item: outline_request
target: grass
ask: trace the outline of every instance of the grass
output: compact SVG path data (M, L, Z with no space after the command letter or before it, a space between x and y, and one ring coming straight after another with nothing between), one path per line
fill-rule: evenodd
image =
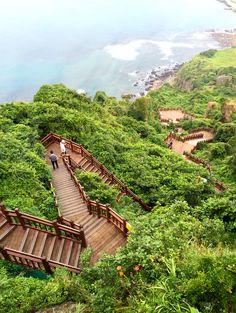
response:
M206 63L205 63L207 68L211 68L230 67L236 67L236 47L232 48L217 51L213 57L211 58L206 59Z

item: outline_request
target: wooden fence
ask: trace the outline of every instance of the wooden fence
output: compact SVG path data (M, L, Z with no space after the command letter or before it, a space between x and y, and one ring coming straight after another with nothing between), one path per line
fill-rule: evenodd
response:
M0 204L0 209L1 213L5 218L10 225L21 225L24 229L29 228L40 230L52 234L56 234L59 238L66 237L81 241L82 246L86 248L86 243L83 229L82 227L76 228L79 226L75 224L71 226L62 225L56 221L51 222L51 221L46 220L24 213L20 212L17 208L13 211L11 210L7 210L3 204Z
M45 257L36 256L20 251L5 247L4 248L0 247L0 252L6 260L25 266L33 268L39 270L43 270L50 274L52 274L54 269L58 267L65 267L65 266L66 265L59 262L51 260L49 260ZM67 264L66 268L71 272L77 273L81 273L81 269Z

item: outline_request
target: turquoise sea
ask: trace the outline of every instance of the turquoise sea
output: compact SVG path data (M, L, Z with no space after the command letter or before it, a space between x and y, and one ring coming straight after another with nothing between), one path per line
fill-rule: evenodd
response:
M1 0L0 8L0 103L15 100L30 100L41 85L47 83L62 83L77 90L82 89L92 96L96 90L105 90L108 94L117 96L127 92L138 92L137 87L133 87L138 71L143 74L155 67L186 61L199 52L211 48L218 47L217 43L213 41L207 31L211 29L229 29L236 28L236 13L225 9L225 5L215 0L86 0Z

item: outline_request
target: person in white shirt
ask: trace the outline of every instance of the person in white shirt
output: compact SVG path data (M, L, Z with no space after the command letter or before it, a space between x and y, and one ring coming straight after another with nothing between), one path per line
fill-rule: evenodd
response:
M61 154L66 154L65 140L61 140L60 145Z

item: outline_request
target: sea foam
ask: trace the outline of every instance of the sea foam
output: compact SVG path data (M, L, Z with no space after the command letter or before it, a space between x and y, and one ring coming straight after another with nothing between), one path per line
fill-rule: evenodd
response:
M147 40L142 39L140 40L134 40L129 42L116 44L112 45L108 45L104 47L104 51L109 54L110 54L110 56L116 59L127 61L131 61L136 59L139 55L140 54L142 49L145 45L149 45L156 46L159 48L160 52L163 56L162 59L164 60L168 60L170 56L174 55L173 50L173 48L187 48L191 49L194 48L194 44L190 43L178 42L169 41L165 41Z

